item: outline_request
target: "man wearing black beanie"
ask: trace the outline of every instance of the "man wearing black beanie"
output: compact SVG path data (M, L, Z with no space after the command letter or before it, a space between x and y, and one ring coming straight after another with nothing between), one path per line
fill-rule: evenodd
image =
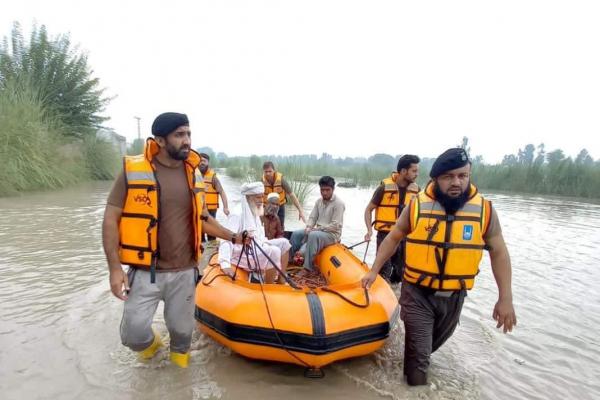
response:
M392 230L381 244L371 270L362 279L363 286L369 288L386 260L392 255L401 240L406 239L406 262L400 298L401 315L405 328L404 371L408 385L422 385L427 383L427 374L431 354L441 346L453 333L458 323L466 292L473 287L483 250L489 250L493 274L499 290L499 297L493 312L493 317L497 322L497 328L503 327L504 332L512 331L517 322L512 300L510 257L502 233L498 217L490 202L484 198L470 181L471 163L464 149L452 148L441 154L436 160L430 172L431 180L426 187L403 211Z
M140 359L151 359L163 345L160 335L150 326L160 299L164 301L165 322L169 333L171 362L183 368L188 366L192 333L194 328L194 299L197 270L202 251L200 243L203 230L210 234L239 244L243 241L237 235L221 226L207 211L204 201L204 184L198 168L201 160L200 155L191 149L191 132L186 114L169 112L158 115L151 127L154 138L147 138L143 155L124 157L124 170L117 178L109 195L103 222L103 242L110 273L109 281L112 293L125 302L121 328L121 343L139 353ZM122 265L130 265L126 275Z

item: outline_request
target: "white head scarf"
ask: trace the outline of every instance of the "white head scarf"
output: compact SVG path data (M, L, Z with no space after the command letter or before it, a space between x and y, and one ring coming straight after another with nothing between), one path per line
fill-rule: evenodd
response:
M280 197L278 193L272 192L273 193L269 193L267 197L267 201L278 205L279 203L279 199Z
M252 234L256 237L260 237L264 236L264 233L261 222L260 217L253 214L250 206L248 203L246 196L251 195L264 194L264 184L261 182L244 183L241 187L241 204L242 212L240 224L240 232L245 230Z

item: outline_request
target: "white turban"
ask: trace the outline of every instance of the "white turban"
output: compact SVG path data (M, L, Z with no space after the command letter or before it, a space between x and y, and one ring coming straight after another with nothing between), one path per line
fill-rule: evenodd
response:
M258 239L264 237L264 231L262 227L261 221L259 216L253 214L247 200L246 196L264 194L264 184L261 182L253 182L251 183L246 183L241 186L241 192L242 196L241 200L242 212L240 224L240 231L246 230L254 235Z
M263 194L265 189L264 188L264 184L261 182L252 182L250 183L246 183L241 186L241 194L244 195L252 195Z

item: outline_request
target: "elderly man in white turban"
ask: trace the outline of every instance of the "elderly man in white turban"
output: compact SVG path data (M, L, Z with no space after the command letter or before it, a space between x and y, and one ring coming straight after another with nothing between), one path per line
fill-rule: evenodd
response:
M233 275L233 269L232 264L238 264L238 267L249 270L259 267L264 283L274 283L278 271L267 257L275 263L277 267L285 273L288 264L290 244L288 240L284 238L266 240L260 217L264 214L263 202L264 186L262 182L245 183L241 187L241 213L237 212L230 214L225 226L240 236L246 231L251 235L266 255L260 249L256 249L255 255L259 265L255 265L255 258L245 253L240 257L244 246L238 244L234 244L230 241L220 241L218 261L225 274ZM279 282L284 283L284 277L279 275Z

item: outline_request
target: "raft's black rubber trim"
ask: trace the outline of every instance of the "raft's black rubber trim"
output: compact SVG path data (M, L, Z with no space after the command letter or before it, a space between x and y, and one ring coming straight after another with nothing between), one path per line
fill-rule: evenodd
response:
M308 301L312 324L313 332L313 336L325 336L325 321L324 317L323 310L319 297L314 293L305 293Z
M195 317L197 321L231 341L260 345L277 348L284 348L277 336L278 334L287 350L300 352L308 354L321 355L330 353L354 346L382 340L388 337L390 329L389 322L382 323L344 331L332 334L319 336L305 334L279 330L275 331L271 328L248 326L228 322L213 314L195 306Z

